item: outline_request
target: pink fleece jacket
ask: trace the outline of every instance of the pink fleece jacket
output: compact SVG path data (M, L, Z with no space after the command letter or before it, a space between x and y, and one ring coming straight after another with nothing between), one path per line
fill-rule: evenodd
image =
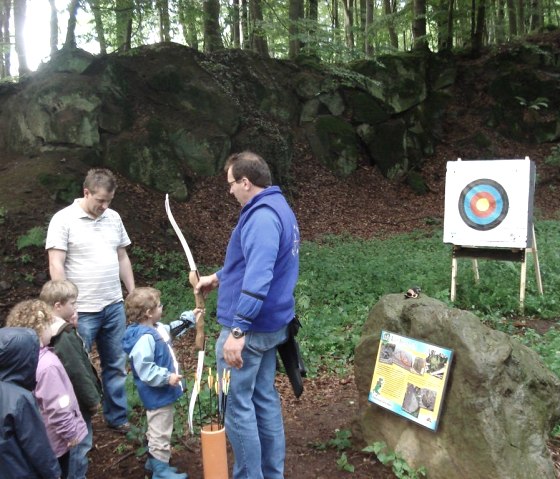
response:
M63 455L69 450L69 443L74 440L81 442L87 434L87 427L80 412L74 391L68 376L62 364L56 355L48 347L42 347L40 350L36 376L37 385L34 394L37 400L39 408L45 424L50 444L57 458Z

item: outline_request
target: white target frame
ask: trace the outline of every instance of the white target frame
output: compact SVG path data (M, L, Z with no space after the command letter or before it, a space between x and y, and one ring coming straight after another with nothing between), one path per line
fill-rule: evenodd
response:
M535 184L535 165L527 156L525 159L449 161L447 167L445 193L444 228L443 242L459 246L502 248L531 248L533 239L533 208Z

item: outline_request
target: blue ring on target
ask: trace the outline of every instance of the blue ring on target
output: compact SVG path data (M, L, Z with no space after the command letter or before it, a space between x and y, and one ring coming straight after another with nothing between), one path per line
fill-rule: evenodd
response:
M470 183L462 190L458 204L460 216L467 225L475 230L486 231L495 228L504 220L508 213L509 207L509 200L506 191L500 184L493 180L489 179L478 179ZM488 207L485 210L477 208L478 199L482 198L486 201L483 204Z

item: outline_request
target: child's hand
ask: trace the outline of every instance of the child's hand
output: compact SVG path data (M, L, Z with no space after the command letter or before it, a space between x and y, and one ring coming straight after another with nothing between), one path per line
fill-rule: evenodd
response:
M176 373L171 373L169 379L169 385L174 386L181 382L180 381L183 377L182 375L174 374Z
M200 308L196 308L192 311L195 316L195 321L198 322L198 320L201 314L203 314L205 311L205 309Z

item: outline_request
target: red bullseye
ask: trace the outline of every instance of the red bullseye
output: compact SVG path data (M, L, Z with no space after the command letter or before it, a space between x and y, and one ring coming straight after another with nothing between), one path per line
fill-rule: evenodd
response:
M482 191L476 193L472 198L470 202L470 206L472 213L476 216L481 218L485 218L493 214L496 209L496 200L494 196L487 192Z

